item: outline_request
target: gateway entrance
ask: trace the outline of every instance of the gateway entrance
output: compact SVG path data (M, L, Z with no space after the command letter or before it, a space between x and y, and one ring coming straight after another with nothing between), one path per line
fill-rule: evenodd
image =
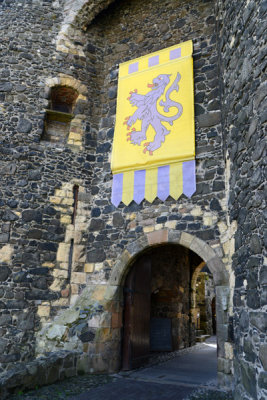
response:
M122 370L134 369L145 364L152 352L174 351L195 345L199 327L199 304L195 299L199 298L197 282L200 280L195 278L201 273L202 278L202 293L208 278L213 279L208 271L206 279L205 272L201 272L203 268L207 268L205 262L196 254L183 246L169 244L150 248L137 258L133 264L126 278L124 286L124 311L122 353ZM205 300L202 299L202 306L201 313L204 314ZM212 314L211 319L210 324L212 324Z

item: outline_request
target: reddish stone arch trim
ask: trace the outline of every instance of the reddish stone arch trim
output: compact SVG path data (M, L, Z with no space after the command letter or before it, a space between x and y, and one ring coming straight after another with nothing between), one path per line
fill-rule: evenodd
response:
M200 256L206 263L213 276L215 286L229 286L229 278L228 273L223 263L212 248L202 240L190 234L183 232L181 233L171 229L163 229L163 230L151 232L145 235L128 245L117 261L113 268L109 282L111 285L122 286L125 278L132 264L140 253L150 246L155 246L161 244L179 244L191 250Z

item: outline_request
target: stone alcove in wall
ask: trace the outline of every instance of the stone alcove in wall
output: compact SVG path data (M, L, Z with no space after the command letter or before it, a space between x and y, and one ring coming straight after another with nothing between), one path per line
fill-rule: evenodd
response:
M70 127L71 121L74 116L72 113L78 96L78 92L71 87L63 86L55 86L51 88L49 109L46 110L46 115L44 131L43 136L43 140L44 140L56 143L62 143L66 142L69 134Z
M48 107L45 111L45 118L43 134L41 139L43 143L50 143L56 145L63 146L67 145L74 150L81 150L83 145L83 122L86 118L84 112L87 105L87 90L86 86L76 79L70 76L61 74L56 78L50 78L46 80L45 96L48 100Z

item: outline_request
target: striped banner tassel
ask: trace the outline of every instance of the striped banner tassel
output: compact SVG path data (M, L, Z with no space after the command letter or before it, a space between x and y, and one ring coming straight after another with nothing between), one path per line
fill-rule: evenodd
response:
M195 160L194 160L162 166L155 168L145 170L129 171L123 173L115 174L113 177L112 193L111 202L117 208L122 201L125 205L129 205L133 200L138 204L140 204L144 198L151 203L157 197L164 202L169 196L176 200L184 193L189 199L196 190L195 164Z

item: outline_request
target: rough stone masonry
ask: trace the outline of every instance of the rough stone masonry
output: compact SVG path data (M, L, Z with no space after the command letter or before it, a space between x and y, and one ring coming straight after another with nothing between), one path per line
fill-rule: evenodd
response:
M19 0L0 0L0 259L0 341L1 385L4 396L16 387L34 387L40 379L39 368L44 368L43 383L84 372L117 371L120 367L121 334L123 307L122 288L125 277L134 259L151 246L178 244L194 252L206 263L213 274L216 290L218 347L218 375L222 385L235 387L235 400L265 399L267 395L267 276L264 234L264 193L265 161L264 132L266 128L266 84L263 77L266 65L266 1L244 0L237 2L215 0L116 0ZM183 196L176 202L170 196L164 203L159 200L115 208L111 203L111 180L110 159L115 120L118 64L187 40L193 40L195 103L197 189L191 200ZM46 139L47 115L59 116L51 108L51 92L56 87L72 88L75 92L67 136L57 143Z

